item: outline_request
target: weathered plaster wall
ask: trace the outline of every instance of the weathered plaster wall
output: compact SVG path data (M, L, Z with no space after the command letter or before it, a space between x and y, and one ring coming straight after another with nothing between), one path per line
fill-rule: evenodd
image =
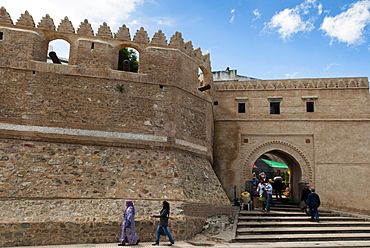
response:
M215 99L219 102L215 112L214 168L224 187L230 199L233 199L233 186L237 184L238 192L244 189L245 180L251 179L251 170L255 159L267 152L279 153L281 158L287 155L295 161L289 165L291 170L298 172L300 182L309 182L317 191L321 195L323 206L330 208L370 214L369 200L364 198L362 193L353 189L353 181L361 181L367 188L369 184L365 178L369 173L369 166L368 159L370 155L369 147L370 133L368 132L370 124L370 102L367 78L339 78L335 79L270 80L232 81L225 81L215 82L216 88ZM281 98L280 114L269 114L269 98ZM306 112L306 101L315 101L315 113ZM246 113L238 113L238 102L246 102ZM353 202L362 202L354 205ZM247 172L243 174L245 168Z

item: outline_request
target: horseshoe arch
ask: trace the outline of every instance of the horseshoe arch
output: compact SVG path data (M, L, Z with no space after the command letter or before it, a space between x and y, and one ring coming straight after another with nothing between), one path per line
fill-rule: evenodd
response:
M307 183L314 184L314 171L311 163L308 158L300 149L288 142L276 140L272 140L259 145L253 148L246 156L242 166L242 182L252 178L252 169L255 162L259 157L267 153L275 155L285 161L289 168L291 172L291 194L293 200L299 200L300 191L299 184L303 182Z

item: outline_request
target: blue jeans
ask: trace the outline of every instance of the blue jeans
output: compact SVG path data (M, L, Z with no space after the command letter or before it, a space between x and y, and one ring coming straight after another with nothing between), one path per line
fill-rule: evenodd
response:
M267 194L266 201L266 207L265 207L268 212L270 211L270 207L272 199L272 194Z
M317 219L319 219L318 207L310 207L311 209L312 214L312 218Z
M174 244L174 241L167 227L158 226L156 233L156 239L155 243L159 243L159 242L160 237L161 233L162 228L163 230L168 237L170 242L173 244Z

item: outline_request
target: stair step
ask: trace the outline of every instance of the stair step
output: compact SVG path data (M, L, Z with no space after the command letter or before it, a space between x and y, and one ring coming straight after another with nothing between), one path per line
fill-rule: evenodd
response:
M272 207L276 207L290 209L300 209L300 207L296 205L292 205L286 204L287 205L281 204L272 203L270 206Z
M309 233L305 233L304 235L300 234L290 234L268 235L237 235L233 242L287 242L310 241L324 241L337 240L335 241L342 240L370 240L370 233L342 233L338 234L328 233L313 234Z
M292 212L301 212L302 214L302 210L298 208L289 208L291 209L283 208L271 207L270 210L274 212L277 211Z
M298 227L296 228L303 227L320 226L335 227L340 226L344 227L359 226L370 226L370 222L365 221L361 222L357 221L347 221L343 222L337 221L320 221L319 223L315 222L306 221L298 222L300 221L288 222L290 221L282 222L271 221L268 221L264 222L238 222L237 227L238 228L245 228L256 227L254 228L269 227L279 228L282 227Z
M335 227L321 226L320 224L315 227L294 227L272 228L237 228L237 235L254 235L261 234L259 235L274 234L299 234L312 233L310 234L319 233L369 233L370 236L370 226L364 227L355 226L351 227L340 227L342 226Z
M291 204L287 201L282 201L274 200L271 207L271 211L267 213L260 210L249 211L245 210L240 210L236 229L236 236L233 242L247 243L259 243L263 244L267 243L282 244L286 242L297 244L307 244L311 242L329 243L348 242L358 243L359 242L366 242L370 243L370 222L363 218L340 214L322 210L319 211L320 218L320 222L312 222L310 216L308 216L301 210L299 206L295 204ZM301 247L301 245L294 246L289 247ZM365 246L355 246L358 247L367 247ZM341 246L345 248L350 246Z
M307 216L304 212L300 211L288 211L290 212L283 211L279 211L271 210L270 212L254 211L240 211L239 216L281 216ZM338 214L334 214L330 212L319 212L320 216L341 216Z
M243 222L254 221L261 221L259 222L272 221L280 222L287 221L310 221L310 217L306 215L298 216L268 216L268 214L267 214L263 216L243 216L239 217L239 221L245 221ZM348 221L357 221L361 222L365 220L355 217L332 216L331 216L320 216L320 221L343 221L341 222Z

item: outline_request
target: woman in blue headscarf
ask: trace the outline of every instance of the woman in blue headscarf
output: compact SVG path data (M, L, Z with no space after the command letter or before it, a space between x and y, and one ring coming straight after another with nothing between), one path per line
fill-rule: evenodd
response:
M130 200L126 200L126 207L123 213L122 217L121 230L119 240L120 244L117 246L125 246L125 243L133 244L137 244L141 241L140 240L134 229L135 225L134 216L135 218L135 210L133 202Z

